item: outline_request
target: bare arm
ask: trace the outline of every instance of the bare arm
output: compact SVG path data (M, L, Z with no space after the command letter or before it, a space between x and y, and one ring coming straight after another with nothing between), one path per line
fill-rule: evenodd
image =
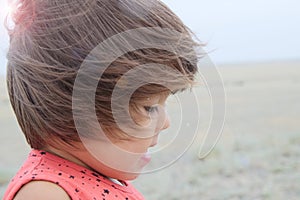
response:
M70 198L68 195L62 188L55 184L50 182L42 181L32 181L22 187L16 195L14 199L15 200L29 200L27 199L36 200L41 200L39 199L48 200L54 200L52 199L59 200L70 200Z

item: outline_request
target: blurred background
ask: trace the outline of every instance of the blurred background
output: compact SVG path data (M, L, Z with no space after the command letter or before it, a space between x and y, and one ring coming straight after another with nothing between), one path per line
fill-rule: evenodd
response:
M203 42L207 43L207 49L212 51L210 55L213 61L218 64L231 63L235 63L287 61L292 61L299 60L300 54L300 28L299 24L300 20L300 16L299 12L300 4L299 0L266 0L262 1L258 0L246 0L242 1L236 0L229 0L225 1L215 0L206 1L200 0L189 0L181 1L163 0L167 5L179 15L182 19ZM1 46L0 53L0 73L5 74L5 56L8 46L8 38L5 30L2 25L0 28L0 42ZM7 4L7 0L1 0L0 19L2 24L5 15L10 8Z
M210 58L216 64L223 79L227 98L226 109L227 109L225 125L221 139L212 154L204 160L198 160L197 156L200 141L196 141L186 154L177 162L166 169L140 177L134 183L145 195L147 199L250 199L299 199L300 195L300 68L300 1L296 0L229 0L225 1L217 0L188 0L182 1L162 0L185 22L201 41L207 43L206 50L210 52ZM0 25L0 162L0 198L3 193L7 183L26 157L29 150L19 129L10 107L5 87L5 57L8 47L8 37L4 26ZM2 25L6 14L10 9L6 0L1 0L0 19ZM209 112L203 109L203 115ZM202 99L203 103L210 99Z

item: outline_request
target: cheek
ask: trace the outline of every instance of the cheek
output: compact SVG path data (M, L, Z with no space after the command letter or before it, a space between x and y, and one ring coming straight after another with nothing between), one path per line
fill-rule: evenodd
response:
M93 159L113 170L128 173L139 173L144 166L144 164L141 158L142 158L146 150L146 145L150 142L147 140L138 142L139 141L132 142L126 141L115 144L108 142L100 142L90 141L85 145L87 149L93 157Z
M136 139L136 138L132 140L124 142L119 144L117 143L116 145L120 148L126 151L133 153L143 154L143 153L147 152L147 150L151 144L154 137L149 137L151 138L141 139Z
M150 121L150 116L141 108L137 108L135 109L131 109L130 114L132 116L130 116L134 123L139 126L144 127L148 125Z
M138 139L145 140L152 137L156 134L156 130L158 125L158 121L156 116L154 117L150 116L140 115L135 114L132 118L133 122L133 124L127 124L122 127L122 132L126 134L130 137L134 139Z

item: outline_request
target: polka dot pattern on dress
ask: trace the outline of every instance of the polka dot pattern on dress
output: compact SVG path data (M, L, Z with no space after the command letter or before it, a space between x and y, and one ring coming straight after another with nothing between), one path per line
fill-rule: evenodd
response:
M66 191L72 200L88 200L92 199L97 200L112 200L116 199L127 200L142 200L144 199L140 193L129 183L125 181L120 181L126 184L122 186L112 181L98 172L92 171L74 163L57 156L45 151L32 150L22 167L11 181L4 196L4 200L12 200L15 195L22 186L27 183L34 180L48 181L58 185Z

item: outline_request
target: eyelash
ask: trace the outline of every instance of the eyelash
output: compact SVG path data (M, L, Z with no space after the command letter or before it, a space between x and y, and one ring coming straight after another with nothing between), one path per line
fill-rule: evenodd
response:
M153 113L158 111L158 107L156 106L144 106L144 109L149 113Z

